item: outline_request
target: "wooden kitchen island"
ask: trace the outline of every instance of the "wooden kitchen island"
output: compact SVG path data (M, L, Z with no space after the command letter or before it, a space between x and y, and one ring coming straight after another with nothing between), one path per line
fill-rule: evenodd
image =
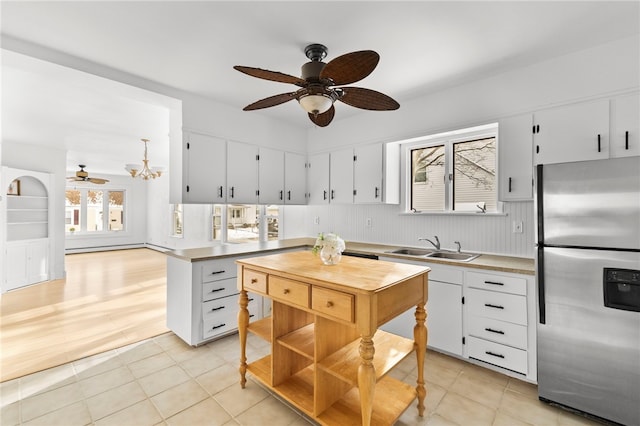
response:
M240 292L238 320L241 351L240 364L240 384L245 387L247 370L262 383L322 425L392 425L416 398L419 415L423 416L426 391L424 384L424 361L427 341L426 314L428 267L344 256L338 265L324 266L319 258L307 250L238 260L238 288ZM415 306L414 341L379 330L379 326ZM387 375L389 371L416 349L418 371L416 388ZM248 292L253 292L272 299L272 316L249 323ZM247 364L246 351L247 331L271 342L271 353L263 358Z

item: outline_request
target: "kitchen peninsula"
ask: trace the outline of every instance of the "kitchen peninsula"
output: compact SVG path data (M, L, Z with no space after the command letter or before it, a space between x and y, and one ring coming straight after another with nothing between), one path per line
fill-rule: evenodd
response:
M247 370L258 380L322 425L360 424L368 426L372 424L389 425L394 423L417 397L419 415L423 414L426 391L424 385L424 362L427 338L426 313L428 267L348 257L336 265L323 265L319 258L306 250L237 260L237 284L240 291L238 321L241 351L240 365L241 387L245 387ZM414 341L377 329L380 325L415 306ZM418 366L416 389L386 374L396 365L415 350ZM247 365L246 350L247 332L251 332L271 343L271 354ZM249 291L271 299L273 304L271 316L250 322Z

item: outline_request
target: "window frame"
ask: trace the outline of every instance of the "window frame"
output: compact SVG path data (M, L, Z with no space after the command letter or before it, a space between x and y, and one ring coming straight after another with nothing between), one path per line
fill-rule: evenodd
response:
M84 185L81 187L78 185L69 185L65 187L65 226L77 228L72 232L65 229L67 236L73 235L96 236L101 236L112 235L118 233L128 233L128 227L127 196L128 191L123 188L105 188L101 186L93 185ZM102 230L94 231L87 230L88 214L88 193L91 191L98 191L102 192ZM122 230L111 230L109 213L110 211L110 192L122 192ZM66 224L67 210L66 192L70 190L80 191L80 203L79 207L80 213L80 225Z
M503 205L498 196L499 174L499 152L498 123L491 123L485 125L455 130L398 141L401 152L401 210L400 214L417 215L415 214L434 215L476 215L481 211L461 211L453 209L454 199L454 183L452 179L453 173L454 144L464 142L489 138L495 138L495 158L496 166L494 195L496 203L496 211L487 211L481 215L504 215ZM438 145L445 145L445 177L447 181L445 186L444 205L444 210L428 210L422 211L412 210L413 190L413 167L412 154L413 150Z

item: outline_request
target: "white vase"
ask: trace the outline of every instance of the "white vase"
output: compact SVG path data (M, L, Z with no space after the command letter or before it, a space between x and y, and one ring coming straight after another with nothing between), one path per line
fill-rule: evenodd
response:
M341 259L342 255L339 251L326 246L321 249L320 253L320 257L322 261L325 265L334 265L339 263Z

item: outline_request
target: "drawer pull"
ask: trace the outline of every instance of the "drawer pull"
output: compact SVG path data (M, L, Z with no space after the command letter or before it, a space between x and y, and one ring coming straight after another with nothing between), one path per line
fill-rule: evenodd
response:
M225 289L223 286L222 288L219 288L213 289L209 292L212 293L213 293L225 290Z
M334 303L331 301L327 301L326 306L328 308L330 308L334 306Z
M485 284L496 285L500 286L504 286L504 283L492 281L484 281Z
M210 274L211 275L215 275L220 274L226 272L225 270L218 270L220 271L215 271Z
M252 284L254 284L258 282L258 279L256 278L252 278L251 281Z
M485 328L485 331L489 332L503 335L505 334L504 331L491 329L492 328Z
M254 299L255 298L250 298L249 297L248 302L252 302Z
M504 309L504 307L499 305L489 304L490 303L485 303L484 306L497 309Z
M212 327L211 330L213 330L226 326L226 325L224 322L223 324L217 325Z
M490 351L485 351L486 354L489 355L500 358L504 359L506 357L503 355L494 353Z
M289 294L290 290L286 288L283 290L283 294Z
M216 307L211 309L211 311L217 311L225 308L225 306L219 306L221 307Z

